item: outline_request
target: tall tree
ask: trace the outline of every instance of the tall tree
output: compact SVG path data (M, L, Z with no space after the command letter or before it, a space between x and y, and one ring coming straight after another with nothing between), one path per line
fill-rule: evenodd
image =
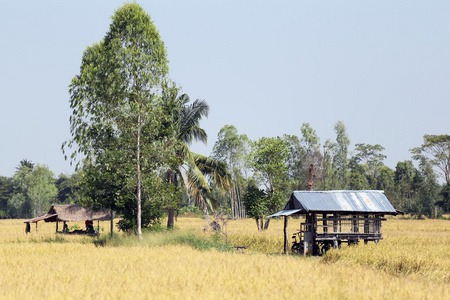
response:
M395 199L396 191L396 187L394 179L395 179L395 171L390 168L386 166L382 166L377 177L377 185L376 189L380 190L384 190L386 195L388 199Z
M421 157L423 157L429 161L432 165L437 167L443 174L445 180L447 184L450 184L450 135L424 135L424 143L419 147L411 149L415 159L420 160Z
M288 168L289 142L284 138L267 138L263 137L252 143L250 166L256 174L261 182L266 188L268 213L275 212L286 199L288 191L287 192L288 187L286 186L288 175ZM270 219L267 219L263 229L268 229Z
M70 107L74 111L70 119L72 139L64 146L77 148L70 157L74 160L79 152L89 161L90 167L102 163L102 170L114 169L117 178L122 178L123 186L117 192L122 194L124 198L134 198L137 236L142 239L141 222L143 195L148 187L155 185L158 169L166 165L174 157L174 150L169 147L170 143L166 138L159 139L161 124L165 118L159 102L161 95L161 83L168 71L168 64L165 47L156 28L148 15L138 4L130 3L119 8L113 16L109 30L101 42L87 48L83 54L80 72L72 81L70 88Z
M268 198L265 192L257 187L254 181L251 181L247 187L243 197L245 207L248 217L255 219L258 230L264 230L264 217L268 214L269 210L269 203Z
M301 139L300 137L302 153L301 162L303 177L301 181L301 187L303 190L306 186L310 178L309 170L311 166L314 170L315 185L310 188L321 188L321 184L323 183L323 156L320 152L320 139L317 135L316 131L311 127L309 123L303 123L300 130L301 132Z
M239 135L237 129L232 125L225 125L219 132L212 153L212 158L227 164L231 176L232 186L228 193L230 200L232 218L235 219L245 218L245 208L241 200L243 191L246 187L242 179L245 175L247 179L247 165L245 159L247 152L247 146L249 141L247 135Z
M12 196L14 191L12 178L1 176L0 177L0 218L4 218L8 217L8 203Z
M46 212L50 206L51 203L56 199L57 191L53 174L47 166L38 164L31 170L27 164L21 164L17 169L17 170L13 177L13 181L16 188L16 194L12 197L10 205L10 212L16 217L29 217L32 215L39 216Z
M47 166L38 164L33 170L27 179L28 182L27 193L33 204L34 214L39 216L48 211L52 202L56 199L57 193L57 189L55 183L54 175Z
M335 170L336 180L337 178L337 185L333 188L343 189L347 189L348 179L348 148L350 143L344 123L342 121L338 121L334 127L336 134L336 142L334 151L333 162L333 166Z
M450 211L450 198L448 192L450 184L450 135L424 135L424 143L419 147L414 148L410 150L412 153L414 159L419 161L422 166L430 164L432 166L438 168L443 176L445 183L442 187L440 194L441 199L436 199L435 203L446 211Z
M375 181L379 171L383 165L384 158L385 160L387 156L381 153L385 148L378 144L374 145L358 143L355 148L357 152L354 158L355 158L356 162L365 165L367 172L368 177L370 181L370 186L375 189L377 184Z
M354 157L350 160L349 165L350 170L349 177L348 188L354 190L360 190L369 189L370 187L367 177L369 177L365 174L367 173L367 168L364 164L359 164L356 158Z
M64 174L60 174L56 180L55 184L58 190L57 202L61 204L78 204L80 201L78 192L81 178L81 172L79 171L69 176Z
M200 126L200 120L208 115L209 107L204 100L196 100L190 104L190 97L186 94L181 94L179 89L174 86L170 86L166 84L163 93L163 100L162 105L163 111L170 117L163 124L163 130L162 134L170 137L175 141L176 155L177 159L172 162L164 172L164 176L167 182L172 186L183 190L192 196L195 202L204 212L207 217L208 215L207 203L212 208L210 183L218 190L228 189L229 185L229 180L226 165L222 162L218 161L190 151L189 146L193 141L201 141L206 143L207 139L207 134ZM174 210L179 206L180 198L167 204L169 212L167 227L173 229L174 219Z
M395 181L397 188L399 192L399 196L398 201L396 207L402 210L410 211L414 202L415 191L414 184L414 180L418 178L416 175L418 171L413 165L412 161L406 160L407 161L397 163L395 173Z
M435 172L434 172L432 164L426 159L420 159L418 171L414 180L414 187L416 191L416 196L413 203L411 212L416 214L420 217L421 215L425 215L429 217L437 216L437 212L435 209L436 202L438 202L440 198L439 191L440 187L437 181Z

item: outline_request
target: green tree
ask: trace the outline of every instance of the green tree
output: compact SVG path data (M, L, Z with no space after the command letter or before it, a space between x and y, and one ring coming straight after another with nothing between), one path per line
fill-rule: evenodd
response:
M166 85L163 91L163 96L162 109L169 116L166 122L163 123L163 130L162 134L170 137L175 141L176 159L168 167L164 173L165 181L178 190L183 190L192 196L195 202L204 212L208 219L208 204L212 210L214 207L211 195L211 185L217 190L225 190L229 188L229 177L225 163L204 156L190 151L189 146L193 141L201 141L206 143L207 139L207 134L200 126L200 120L208 115L209 107L204 100L196 100L189 105L190 99L187 94L180 94L178 87ZM174 220L174 210L179 207L181 198L179 198L165 205L169 210L167 228L173 228Z
M30 218L33 216L32 213L32 205L31 201L27 196L22 193L15 193L11 198L8 203L8 211L7 209L8 215L12 218Z
M287 196L288 190L287 182L288 176L288 168L289 142L284 138L267 138L263 137L252 143L252 149L250 155L250 165L262 184L266 187L266 191L268 204L268 213L274 213L281 205ZM269 225L270 219L267 219L263 229L267 229Z
M302 157L304 153L300 143L300 139L295 135L285 135L284 138L288 141L289 145L289 153L287 162L288 168L288 178L292 185L292 190L302 189L303 187L302 182L304 173L302 169Z
M90 168L97 167L104 171L112 170L108 175L120 180L122 186L115 190L119 195L113 199L127 201L133 198L136 206L132 211L136 222L137 237L142 238L142 208L150 195L146 191L152 191L157 183L158 170L165 167L174 158L175 150L170 147L171 141L166 138L159 138L161 125L165 118L159 102L161 97L161 83L168 71L168 64L165 47L156 28L148 15L138 4L130 3L119 8L113 16L109 30L101 42L87 48L83 54L80 72L72 81L70 88L70 107L74 111L70 119L72 139L63 145L63 149L76 148L70 157L75 160L78 153L82 154L88 162ZM110 208L118 206L111 203ZM99 177L104 179L106 175Z
M440 193L441 199L436 202L436 205L440 206L445 212L450 212L450 184L445 184L441 190Z
M395 171L390 168L386 166L382 166L378 174L377 179L377 187L376 189L385 191L385 193L386 197L392 201L395 199L396 195L396 187L394 179L395 179Z
M237 129L232 125L225 125L219 132L211 155L213 159L226 163L228 167L231 177L232 185L228 193L230 201L231 215L233 219L237 219L244 218L246 214L245 212L245 208L241 200L242 198L243 190L247 187L244 178L248 178L247 173L247 164L245 158L248 154L247 148L249 140L246 135L239 135Z
M414 202L415 190L414 186L414 182L415 178L417 179L416 175L418 171L413 165L412 161L406 160L407 161L397 163L395 171L395 182L399 193L396 207L402 210L410 211Z
M52 202L56 199L57 191L53 174L47 166L37 164L32 170L28 167L29 165L21 163L13 177L13 182L15 187L16 193L11 199L9 207L10 214L11 214L15 217L24 217L39 216L48 210Z
M432 165L437 167L443 174L445 180L447 184L450 184L450 135L424 135L424 143L419 147L414 148L410 150L413 154L414 159L421 160L419 159L423 158L427 159Z
M303 123L301 129L301 136L300 140L301 144L301 171L302 169L301 189L308 188L310 177L310 166L314 166L314 186L311 188L322 188L323 184L323 177L324 173L323 171L324 165L323 156L320 152L320 139L317 135L316 131L311 127L309 123Z
M434 202L445 211L449 211L450 204L450 199L448 196L448 186L450 186L450 135L424 135L424 143L419 147L414 148L410 150L413 154L413 158L424 164L430 164L430 165L438 168L443 176L446 183L442 186L439 196L443 199L438 199Z
M367 171L367 167L365 165L359 164L358 165L358 161L355 157L350 160L349 165L350 170L349 177L348 188L354 190L360 190L369 189L370 187L369 182L366 175Z
M12 196L14 191L12 178L1 176L0 177L0 218L4 218L8 217L8 203Z
M323 181L323 190L330 190L337 186L335 171L333 167L333 154L335 150L336 146L335 143L328 139L327 139L323 147L323 162L322 166L323 178L322 183Z
M256 186L255 182L251 181L247 187L246 191L243 196L243 200L248 217L255 219L258 230L264 230L264 217L268 215L269 207L268 209L269 203L268 198L265 192Z
M355 149L357 152L354 158L355 158L356 162L362 164L366 167L368 178L370 182L370 187L375 188L377 187L376 178L379 171L383 165L383 162L386 157L385 155L381 153L385 148L378 144L374 145L366 144L362 144L360 143L356 145Z
M27 190L27 195L31 200L33 204L33 210L35 215L39 216L43 214L48 211L52 202L56 199L57 193L57 189L55 183L54 175L47 166L38 164L33 170L31 174L27 178L28 185Z
M57 198L57 202L61 204L77 204L81 202L80 195L78 192L80 187L79 188L81 177L81 172L79 171L69 176L64 174L60 174L56 180L55 184L57 188L58 192Z
M348 148L350 143L344 123L342 121L338 121L334 127L336 134L336 143L334 148L333 163L332 163L337 182L333 188L340 189L346 189L348 182Z
M419 168L414 181L415 186L416 194L415 200L412 206L412 212L416 214L420 217L421 215L425 215L429 217L433 217L435 211L434 209L436 204L439 200L440 196L439 194L440 186L437 181L435 172L434 172L432 164L426 159L421 159L419 164Z

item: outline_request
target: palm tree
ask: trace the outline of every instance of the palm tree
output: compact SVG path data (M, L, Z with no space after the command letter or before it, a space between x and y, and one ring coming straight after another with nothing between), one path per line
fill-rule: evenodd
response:
M176 152L180 163L173 165L164 173L164 179L184 191L194 199L195 204L203 210L208 219L208 211L207 206L214 208L212 199L209 197L211 190L210 184L215 188L219 190L225 190L229 188L230 184L229 175L225 164L202 155L190 151L189 146L193 141L198 141L207 142L207 133L199 126L200 120L208 115L209 107L207 103L203 100L196 100L189 105L190 99L187 94L183 94L179 95L179 89L174 86L169 87L165 86L163 93L163 109L169 117L169 121L163 124L165 134L169 135L174 138L178 143ZM174 219L174 207L170 205L167 227L173 229Z

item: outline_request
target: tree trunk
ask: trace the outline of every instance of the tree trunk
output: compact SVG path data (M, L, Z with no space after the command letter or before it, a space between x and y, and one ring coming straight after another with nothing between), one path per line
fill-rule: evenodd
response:
M172 207L170 207L168 213L167 229L172 230L174 226L174 208ZM168 172L169 176L169 181L171 185L174 185L175 180L174 179L174 175L171 168L170 170L169 168Z
M235 220L235 211L234 202L233 193L232 191L234 190L231 190L230 193L230 197L231 211L231 215L233 220Z
M110 232L112 238L113 236L113 228L114 220L113 222L114 218L114 213L112 209L110 211L111 216L110 214Z
M264 226L264 230L267 230L269 228L270 218L267 218Z
M173 229L174 223L174 210L173 208L169 208L168 214L167 229Z
M258 219L254 219L256 220L256 224L257 224L258 231L260 231L259 219L257 218Z
M140 132L141 134L140 114L138 117L138 122L137 143L137 174L137 198L136 196L137 204L137 234L139 239L142 239L141 222L141 180L140 159Z
M288 216L284 216L284 254L288 254L288 247L289 249L288 240L288 235L287 231L288 223Z

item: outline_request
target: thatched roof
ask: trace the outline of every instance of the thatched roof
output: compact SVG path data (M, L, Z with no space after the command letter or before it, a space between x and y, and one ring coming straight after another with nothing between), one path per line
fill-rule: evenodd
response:
M40 216L27 220L23 221L23 223L37 223L39 221L51 218L57 216L56 214L51 215L47 214Z
M67 221L71 221L71 222L75 221L96 220L103 221L111 219L110 212L104 209L99 211L94 211L83 207L79 205L52 205L47 215L56 215L45 219L46 222Z

